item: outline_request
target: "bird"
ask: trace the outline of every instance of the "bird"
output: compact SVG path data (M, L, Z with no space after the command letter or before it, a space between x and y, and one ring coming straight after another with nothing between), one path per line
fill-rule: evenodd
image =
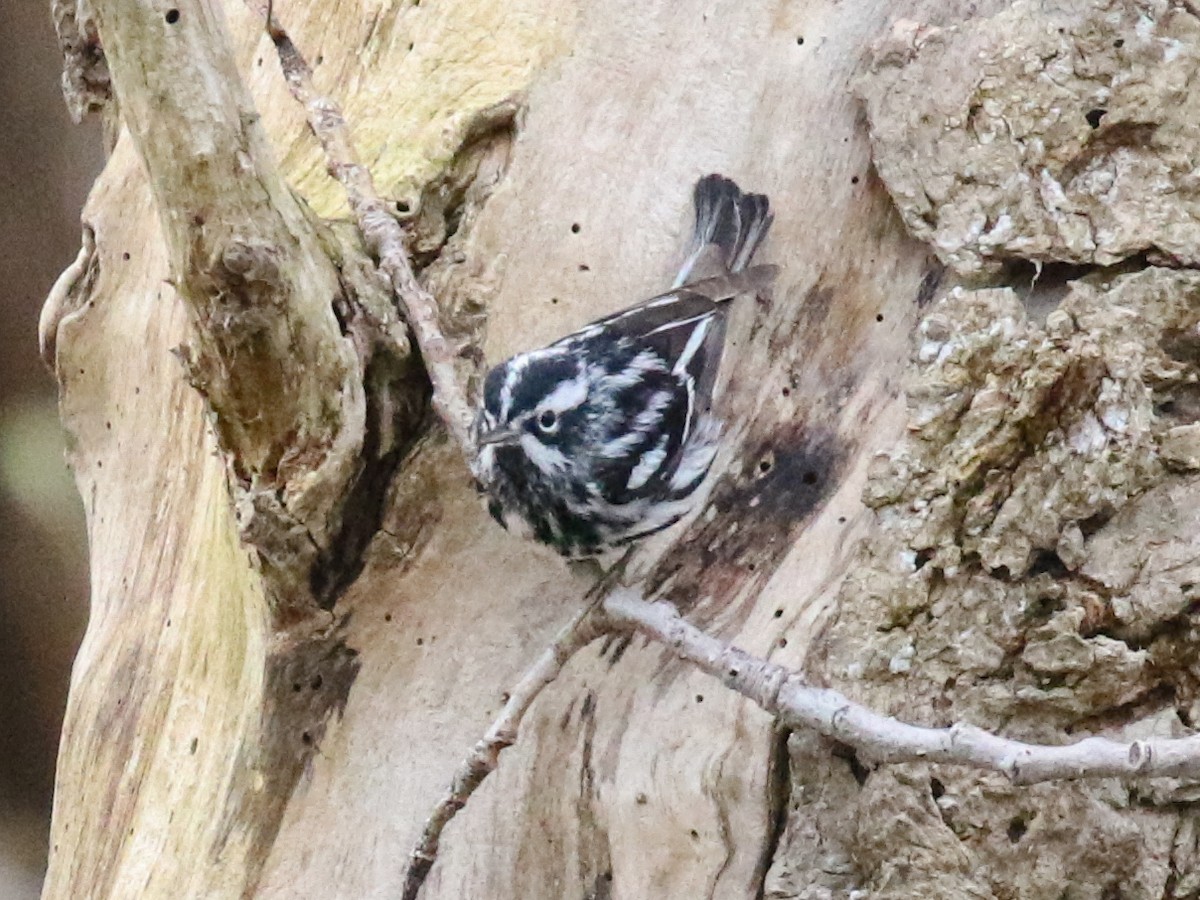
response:
M669 290L598 320L541 348L519 353L489 369L472 430L476 449L471 469L491 515L503 526L549 546L568 559L591 559L628 546L673 524L689 513L715 457L722 425L712 414L713 391L721 361L729 306L736 297L766 292L778 272L777 266L750 264L774 221L769 200L764 194L743 192L734 181L717 173L699 178L693 189L695 224L685 260Z

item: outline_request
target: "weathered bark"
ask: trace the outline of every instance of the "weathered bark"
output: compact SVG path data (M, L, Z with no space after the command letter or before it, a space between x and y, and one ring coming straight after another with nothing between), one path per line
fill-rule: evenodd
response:
M910 182L936 207L946 198L895 161L912 145L918 162L938 152L887 120L927 99L954 104L976 61L925 29L892 31L898 16L949 28L965 16L985 24L1001 3L935 2L792 5L439 0L399 7L298 0L275 9L346 117L379 187L414 224L414 252L451 335L492 361L544 341L668 284L688 223L687 192L696 175L718 169L771 196L778 214L766 256L785 268L772 301L734 311L721 406L728 425L709 500L697 518L639 549L626 580L676 604L707 631L916 720L958 719L1056 742L1068 731L1164 730L1194 663L1182 635L1195 581L1182 582L1197 537L1187 530L1195 319L1190 276L1152 271L1077 286L1045 325L1029 319L999 270L988 293L938 292L943 265L905 231L931 214L905 201ZM393 897L424 818L518 676L581 603L589 579L495 527L480 508L459 453L422 412L427 387L351 229L331 221L346 211L254 12L240 0L90 0L125 129L83 215L96 243L46 317L91 538L93 621L76 667L59 768L48 897ZM858 888L939 896L1023 896L1011 854L978 850L1023 841L1007 809L1034 804L1065 811L1057 827L1085 837L1111 784L994 791L986 778L851 765L799 736L789 746L768 716L655 645L618 639L582 651L537 702L515 748L447 832L424 897L820 897ZM1181 788L1156 786L1140 807L1129 788L1104 815L1127 852L1075 857L1037 884L1061 893L1084 866L1098 887L1169 884L1147 861L1175 834L1172 889L1184 897L1190 822ZM1168 215L1175 242L1109 243L1088 259L1015 244L1005 258L1101 263L1151 247L1178 255L1185 207ZM1125 429L1081 460L1069 455L1073 425L1108 421L1110 407L1128 410ZM1168 574L1114 549L1118 537L1142 540L1175 528ZM1137 32L1117 15L1093 26L1110 44ZM887 94L891 71L920 75L923 92ZM1175 583L1169 610L1128 585ZM908 360L915 325L937 295L915 365ZM1032 499L1003 511L1008 497L1051 498L1049 514L1032 518ZM972 798L968 828L946 811L949 798ZM1179 510L1177 519L1138 519L1138 507ZM1168 622L1161 652L1114 642L1152 640ZM1007 13L1019 25L1044 14L1032 4ZM923 622L946 652L913 643Z
M842 587L836 613L811 660L810 674L906 720L936 726L967 720L1025 740L1060 743L1094 733L1127 738L1187 734L1195 721L1200 540L1196 329L1200 319L1200 279L1186 268L1200 248L1192 175L1200 150L1197 122L1200 19L1165 3L1018 3L1000 14L942 30L903 26L877 48L871 73L862 83L878 167L906 220L963 279L988 271L997 288L949 291L919 325L908 383L909 434L874 467L863 500L878 513L878 526ZM830 762L827 748L798 735L792 745L795 808L770 897L823 897L851 887L890 897L1191 897L1198 891L1194 781L1173 779L1100 780L1017 789L994 776L915 764L873 771L858 761Z

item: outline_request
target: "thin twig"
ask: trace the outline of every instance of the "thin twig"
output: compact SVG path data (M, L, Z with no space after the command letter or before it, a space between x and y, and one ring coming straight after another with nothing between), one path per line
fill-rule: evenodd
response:
M871 711L833 690L811 687L793 672L713 638L685 621L669 603L646 601L630 590L617 590L601 604L610 622L670 647L678 656L722 681L792 727L811 728L882 762L921 761L963 765L1002 773L1016 784L1096 777L1200 777L1200 734L1181 738L1158 738L1122 743L1094 736L1065 746L1037 745L1003 738L963 722L944 729L913 726Z
M451 786L427 821L417 848L412 852L401 900L415 900L436 858L443 829L498 764L500 752L515 742L521 721L540 692L556 678L569 658L597 637L615 631L631 631L672 649L679 657L720 680L793 728L811 728L881 762L919 761L961 765L1000 772L1016 784L1094 777L1200 777L1200 735L1173 739L1148 739L1125 744L1094 736L1066 746L1036 745L1003 738L962 722L946 729L914 726L874 712L833 690L812 687L794 672L718 640L685 621L670 603L644 600L637 592L620 587L590 605L566 626L518 684L499 717L457 771ZM592 594L603 596L616 579L608 578Z
M401 896L402 900L415 900L436 858L442 831L488 775L497 768L500 752L516 742L521 721L541 691L555 680L567 662L580 650L609 630L599 604L591 603L564 628L513 689L502 711L456 772L448 791L427 820L416 848L412 852Z
M353 146L345 119L337 103L316 91L311 68L271 10L252 0L246 0L257 13L268 17L267 31L276 47L284 77L294 98L305 107L308 124L324 150L329 172L343 187L367 249L375 257L401 303L425 363L433 388L433 405L436 413L470 460L474 457L471 425L473 416L464 385L456 375L453 348L442 332L436 300L417 282L405 244L403 229L378 194L369 171L361 162Z

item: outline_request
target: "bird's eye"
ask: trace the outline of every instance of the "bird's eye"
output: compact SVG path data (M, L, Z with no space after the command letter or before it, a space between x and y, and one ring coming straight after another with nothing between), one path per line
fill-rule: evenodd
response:
M558 423L558 419L556 413L552 410L546 410L541 413L537 420L538 427L544 432L550 433L557 429Z

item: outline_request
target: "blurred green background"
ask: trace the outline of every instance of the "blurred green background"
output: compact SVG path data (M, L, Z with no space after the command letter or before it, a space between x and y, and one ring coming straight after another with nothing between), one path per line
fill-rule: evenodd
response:
M103 163L98 122L72 125L60 94L60 60L47 0L0 0L0 304L0 600L0 900L27 900L38 896L44 867L56 746L72 660L85 626L87 611L86 540L81 506L65 463L53 382L37 354L37 322L42 301L60 271L74 258L79 246L79 213L88 189Z

